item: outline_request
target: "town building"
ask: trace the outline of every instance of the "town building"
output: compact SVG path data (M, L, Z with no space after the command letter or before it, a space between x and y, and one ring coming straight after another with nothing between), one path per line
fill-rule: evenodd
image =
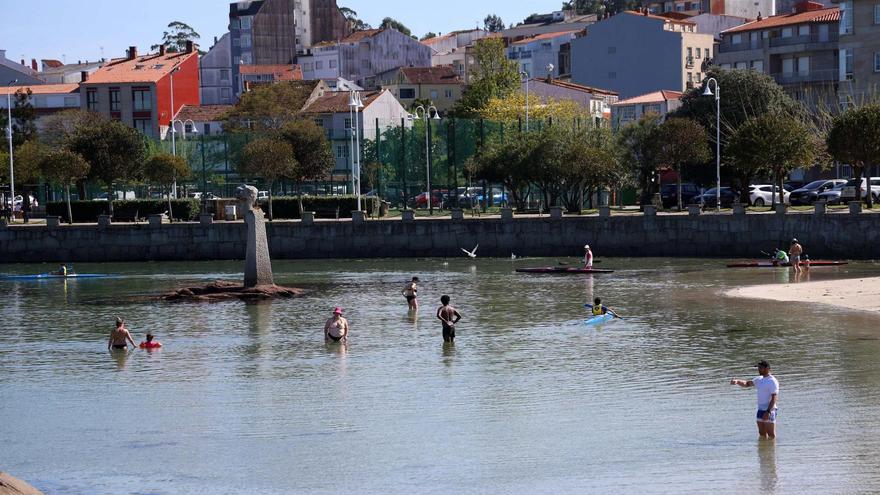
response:
M236 93L233 82L233 68L231 46L231 33L226 33L218 39L215 38L214 43L205 55L200 57L199 61L200 79L200 100L202 105L210 105L233 104L236 100Z
M484 38L501 36L497 33L491 33L483 29L457 31L422 41L425 45L430 47L433 51L431 66L450 66L458 76L464 84L469 84L471 66L473 58L472 51L475 42Z
M755 19L729 15L721 15L704 13L694 16L686 19L696 24L698 33L709 34L713 35L717 46L721 39L721 33L727 30L744 24Z
M840 2L839 53L839 103L842 108L880 99L880 4L874 0L845 0Z
M301 113L314 119L315 123L326 131L336 160L331 179L335 181L345 182L350 180L353 168L352 163L353 150L351 145L352 129L352 116L350 112L348 92L323 92L304 106ZM388 90L361 92L361 99L364 106L357 114L358 127L361 131L361 140L372 139L384 129L400 125L401 120L409 118L409 113ZM361 156L362 164L369 163L373 158Z
M29 102L34 108L38 117L39 126L39 117L66 110L77 109L81 107L80 91L79 84L36 84L30 85L7 86L2 88L3 97L0 97L0 109L7 109L7 99L4 94L8 92L13 95L12 103L14 108L15 102L14 97L19 91L26 94L30 92Z
M139 56L136 47L130 47L125 58L112 60L91 75L80 87L83 109L97 112L136 128L149 137L163 137L169 128L172 117L185 105L199 105L199 76L198 54L194 44L189 42L184 52L167 53L163 46L158 53Z
M708 66L704 63L712 57L714 40L713 35L699 33L694 22L687 20L677 20L645 13L627 11L602 20L588 28L586 36L578 37L571 41L571 82L594 87L606 88L619 93L621 97L626 98L663 89L683 91L700 85Z
M540 34L535 36L512 42L507 49L508 58L516 62L520 73L524 73L531 77L538 77L543 76L558 77L566 72L559 71L566 66L564 61L560 62L560 55L561 47L574 39L579 31L565 31Z
M81 82L100 68L106 62L100 61L91 62L87 61L85 62L79 61L74 64L63 64L56 60L47 60L45 59L41 61L41 70L38 75L47 84L72 84Z
M0 49L0 87L9 86L12 80L17 80L17 85L30 85L43 84L44 82L40 77L34 60L33 67L25 66L25 61L21 59L21 63L17 63L7 58L5 49Z
M429 102L442 112L449 111L462 95L464 86L461 80L452 68L448 66L441 67L400 67L377 75L369 79L368 88L379 88L388 89L400 102L405 108L410 108L417 102Z
M500 34L507 44L527 38L543 34L582 30L596 22L598 17L594 14L584 15L578 15L572 10L563 10L545 14L532 14L521 23L508 29L502 30Z
M455 49L459 49L473 44L476 40L484 38L491 34L486 29L474 28L476 29L454 31L446 34L441 34L431 38L421 41L425 45L433 49L435 54L447 53ZM437 64L440 65L448 65L446 64Z
M654 114L663 118L680 107L683 93L671 90L661 90L611 103L611 119L612 127L616 129L638 120L643 116L649 114Z
M693 16L703 14L725 15L753 19L759 16L771 16L777 14L777 0L648 0L644 4L650 13L655 14L674 12Z
M590 114L596 124L600 125L611 116L611 105L618 101L618 94L613 91L576 84L571 82L547 77L533 78L528 81L528 89L530 96L537 96L542 102L555 101L574 101ZM526 92L526 84L524 80L521 89Z
M234 107L233 105L183 105L174 117L174 121L181 121L184 125L184 129L187 134L192 133L207 136L222 134L225 121L228 114Z
M298 57L298 62L302 67L304 79L334 79L341 77L352 81L364 87L366 78L400 67L431 67L432 49L416 40L392 28L358 31L336 42L326 42L317 44L310 48L305 55Z
M245 65L239 67L240 75L240 80L245 88L258 84L268 84L285 81L296 81L303 80L303 76L302 71L299 65L294 64L292 65Z
M837 7L824 9L821 4L807 1L798 4L796 12L758 19L723 32L715 63L722 68L733 69L749 69L771 75L793 98L813 107L823 102L837 104L836 88L840 79L838 46L840 11Z

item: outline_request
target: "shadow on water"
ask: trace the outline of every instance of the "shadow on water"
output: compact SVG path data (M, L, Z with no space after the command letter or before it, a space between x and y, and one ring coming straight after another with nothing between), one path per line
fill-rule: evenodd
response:
M757 443L758 460L760 467L760 480L762 493L775 493L777 488L778 478L776 452L776 441L763 439L759 439Z

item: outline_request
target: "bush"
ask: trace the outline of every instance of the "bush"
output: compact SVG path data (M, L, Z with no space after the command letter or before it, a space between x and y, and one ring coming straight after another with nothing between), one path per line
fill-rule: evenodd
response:
M131 219L135 214L142 219L152 214L161 214L168 211L168 200L160 199L144 199L142 200L122 200L113 202L115 218L122 219ZM108 205L106 201L72 201L71 206L74 222L96 222L99 215L107 214ZM200 212L200 203L198 199L191 198L189 199L179 199L171 201L174 218L178 220L194 220ZM46 211L46 215L62 217L63 221L67 221L67 208L65 202L48 202Z
M351 195L346 196L304 196L302 199L304 211L314 211L316 218L336 218L338 212L338 218L350 218L352 211L356 210L358 197ZM273 211L275 219L300 219L299 197L273 197ZM379 199L374 197L362 198L362 204L368 215L373 215L379 208ZM258 203L264 212L268 212L268 200L262 200Z

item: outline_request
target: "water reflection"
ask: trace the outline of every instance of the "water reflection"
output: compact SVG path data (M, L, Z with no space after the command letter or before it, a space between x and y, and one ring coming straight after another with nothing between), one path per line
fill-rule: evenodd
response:
M128 349L110 349L108 351L111 357L115 362L117 367L117 371L121 371L126 367L127 361L132 351Z
M757 448L760 467L760 475L761 489L762 493L775 493L777 486L778 479L776 455L776 441L772 440L760 439L757 443Z

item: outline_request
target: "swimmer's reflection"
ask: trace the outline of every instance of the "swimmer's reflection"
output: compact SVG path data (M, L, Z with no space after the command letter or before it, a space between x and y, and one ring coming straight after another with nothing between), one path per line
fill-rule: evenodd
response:
M125 368L128 359L133 350L125 349L113 349L107 350L116 363L117 366L117 370L121 370Z
M757 442L757 446L760 468L760 477L762 493L771 493L775 492L778 480L776 456L776 442L771 440L764 439Z

